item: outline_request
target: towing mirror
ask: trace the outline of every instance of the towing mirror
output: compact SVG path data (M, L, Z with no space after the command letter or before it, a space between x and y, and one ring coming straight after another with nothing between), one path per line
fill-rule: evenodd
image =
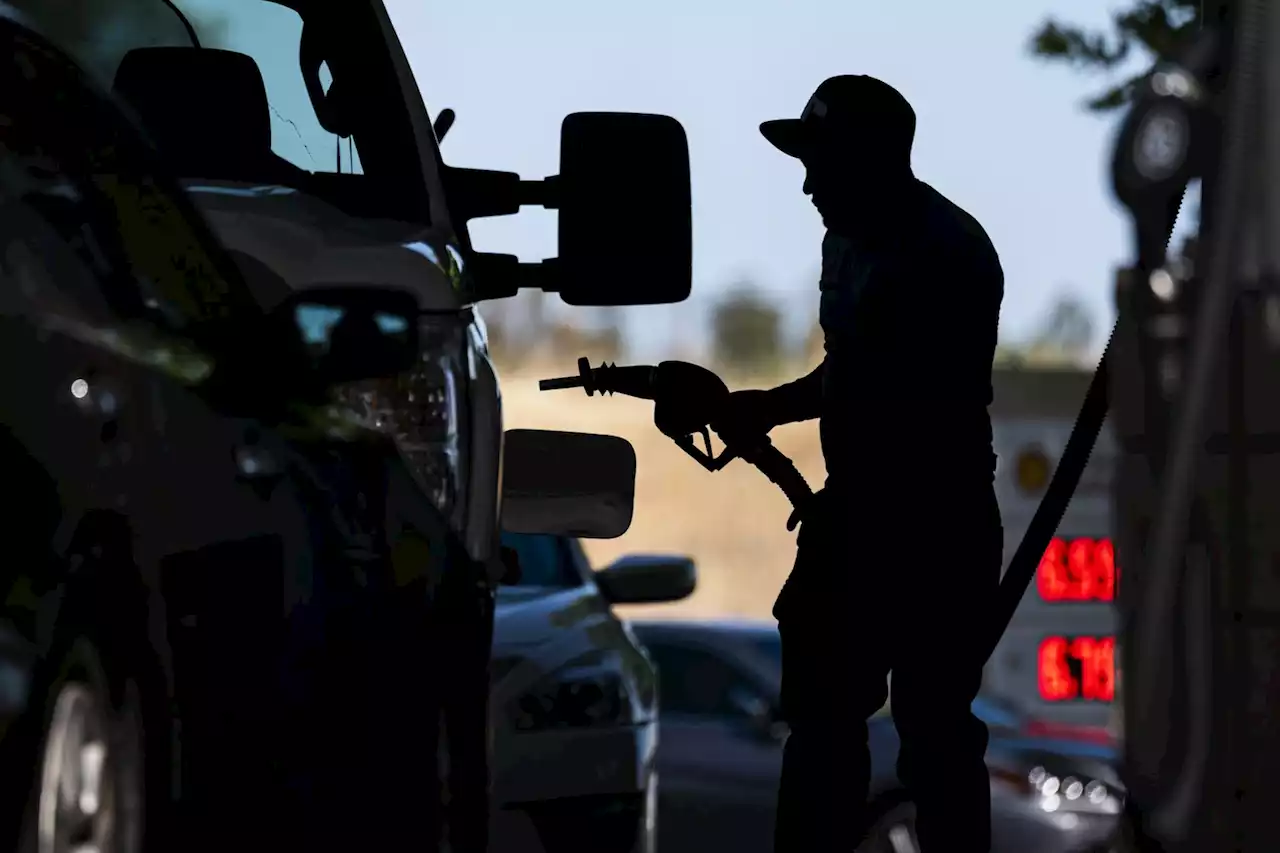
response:
M560 174L542 181L523 181L514 173L449 167L444 172L451 208L462 219L514 214L525 204L559 210L559 257L538 263L520 263L514 255L471 253L468 283L473 300L505 298L526 287L559 293L565 303L582 306L613 306L677 303L690 295L692 250L690 170L686 133L680 123L670 116L611 112L584 112L567 115L561 127Z
M512 430L505 432L502 468L502 530L515 534L545 534L581 538L608 539L619 537L630 527L633 510L636 459L633 447L624 439L611 436L540 430Z
M687 298L691 289L691 199L689 157L684 129L676 119L667 116L620 113L577 113L567 116L562 124L559 185L559 294L570 305L621 305L675 303Z

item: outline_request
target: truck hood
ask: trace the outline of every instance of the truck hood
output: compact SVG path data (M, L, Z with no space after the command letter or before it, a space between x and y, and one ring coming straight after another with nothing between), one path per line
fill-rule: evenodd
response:
M225 244L264 263L296 289L320 285L377 285L402 287L416 295L422 311L454 311L465 307L459 287L461 262L457 251L434 230L410 223L354 217L317 198L288 187L202 180L185 182L186 189Z

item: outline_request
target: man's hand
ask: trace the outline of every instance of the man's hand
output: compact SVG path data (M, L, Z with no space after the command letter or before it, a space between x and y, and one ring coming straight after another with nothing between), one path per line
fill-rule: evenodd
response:
M756 390L733 391L729 396L723 413L712 426L723 438L725 433L750 436L765 435L783 420L777 409L777 403L770 391Z

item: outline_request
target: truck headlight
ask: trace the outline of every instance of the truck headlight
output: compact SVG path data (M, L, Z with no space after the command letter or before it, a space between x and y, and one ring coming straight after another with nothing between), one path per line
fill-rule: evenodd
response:
M518 697L509 705L508 716L517 731L537 731L555 729L588 728L628 724L633 721L634 713L626 682L616 667L610 667L605 658L593 654L558 670Z
M464 453L459 401L462 396L466 373L466 325L456 314L423 315L420 321L421 354L415 368L392 379L363 383L358 391L362 412L372 425L393 435L414 476L443 515L459 525L465 504L461 463Z

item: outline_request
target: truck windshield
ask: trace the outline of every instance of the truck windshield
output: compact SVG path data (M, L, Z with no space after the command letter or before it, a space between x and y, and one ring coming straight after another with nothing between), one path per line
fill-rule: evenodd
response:
M278 184L318 196L355 215L429 223L427 180L399 80L374 8L369 0L283 0L15 0L41 30L129 106L183 178ZM200 62L187 53L198 49L209 51ZM147 48L185 48L189 51L158 52ZM248 150L259 139L261 150ZM220 50L239 56L215 55Z

